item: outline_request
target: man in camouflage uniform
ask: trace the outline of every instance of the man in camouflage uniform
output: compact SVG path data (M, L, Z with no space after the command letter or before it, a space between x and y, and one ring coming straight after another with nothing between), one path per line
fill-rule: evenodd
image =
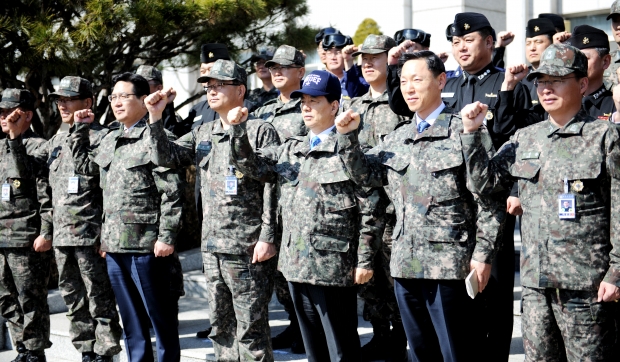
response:
M620 48L611 53L611 63L604 73L604 80L605 86L608 90L612 90L613 86L618 85L618 78L617 71L620 66ZM615 0L610 7L610 15L608 15L606 19L611 21L611 29L615 42L620 45L620 0Z
M273 82L267 63L272 59L274 55L273 48L262 49L259 54L256 54L251 57L251 62L255 70L257 77L262 81L262 87L252 89L249 93L247 97L248 100L256 104L257 107L261 107L267 102L278 97L279 93Z
M147 110L143 101L149 93L148 82L142 76L130 73L124 73L114 78L114 88L109 98L116 117L122 126L106 135L95 149L90 142L90 129L88 124L95 120L91 110L76 111L72 150L77 175L81 178L90 175L100 175L100 185L103 190L103 221L101 237L101 250L107 253L106 258L109 278L117 301L125 332L125 341L127 356L130 361L152 360L152 347L149 326L153 327L156 337L158 361L178 361L180 357L179 339L177 326L178 322L175 303L177 296L170 294L170 272L181 213L181 192L183 185L176 171L154 165L152 160L156 157L150 149L150 131L146 125Z
M0 149L0 176L2 184L2 197L0 201L0 312L7 321L18 355L13 362L46 362L44 350L52 345L49 339L50 328L49 309L47 302L47 290L50 266L50 251L52 240L52 212L51 195L45 167L34 160L31 155L44 141L33 133L30 128L34 110L34 97L28 90L10 88L3 91L0 106L0 121L3 132L11 136L2 141L3 145Z
M462 121L442 102L441 92L446 83L445 69L441 60L431 51L421 51L402 55L399 62L400 88L410 110L415 113L411 121L400 125L375 147L364 154L360 145L357 131L361 116L352 110L343 113L336 121L339 135L338 150L347 171L355 182L366 187L383 187L393 203L396 214L390 268L399 307L410 348L411 359L415 361L466 361L471 359L473 345L480 345L482 354L486 347L480 326L475 302L468 296L463 282L471 269L478 282L479 292L485 288L491 274L491 264L499 248L497 234L505 212L504 204L489 198L476 198L465 188L466 170L458 135L462 130ZM493 152L490 142L484 152Z
M102 208L102 194L99 185L99 175L76 175L71 149L72 139L75 135L74 116L75 111L93 108L93 93L91 83L85 79L69 76L62 79L57 91L49 95L57 105L62 121L70 126L69 132L58 133L38 148L35 155L40 163L46 165L49 170L49 181L52 188L54 232L54 251L59 274L59 287L68 310L67 317L70 321L69 331L73 345L83 356L82 362L96 361L100 362L111 361L112 357L122 351L119 342L122 333L116 308L116 303L107 273L106 260L99 255ZM90 125L88 133L91 146L96 148L109 131L96 122Z
M247 79L245 71L230 60L217 60L212 68L206 81L208 90L207 95L211 108L220 114L220 120L202 125L174 142L169 142L163 132L161 115L166 99L166 92L155 93L146 99L150 114L151 139L155 150L157 163L167 167L183 167L196 163L203 201L202 248L204 271L207 280L208 298L212 331L209 337L213 342L217 361L273 361L268 318L268 305L273 292L273 272L276 266L274 236L277 200L274 185L260 182L247 177L230 163L230 126L227 119L229 110L243 105ZM250 122L249 130L253 148L269 147L279 144L276 131L269 123L253 118Z
M613 316L614 301L620 299L620 282L618 226L620 175L620 140L616 129L609 122L594 119L582 110L581 99L587 88L588 59L581 51L569 45L555 44L546 49L539 68L527 76L536 79L541 103L549 115L547 120L517 131L491 159L484 150L485 137L477 131L484 119L486 105L476 102L465 107L462 112L464 129L461 139L469 178L468 185L473 191L484 194L498 188L504 180L518 181L520 198L523 204L521 269L522 299L522 326L526 361L611 361L616 334ZM559 207L566 201L576 209L575 213L567 213Z
M254 116L260 118L272 124L276 130L281 141L294 136L303 136L307 134L308 130L301 116L301 98L291 98L291 93L299 89L302 80L305 74L305 58L302 52L288 45L282 45L276 51L272 59L265 64L271 74L273 83L280 93L278 97L267 102L253 113ZM277 269L274 274L274 287L277 299L283 305L284 309L289 316L290 324L285 330L272 339L273 349L284 349L290 347L292 352L298 354L305 353L299 325L286 279ZM281 220L281 210L278 208L278 222L276 232L276 245L280 245L282 229Z
M382 236L381 248L373 260L375 273L370 281L357 290L364 301L364 319L370 321L373 327L373 339L362 347L362 361L368 361L389 358L395 361L407 360L407 342L394 293L393 284L389 269L392 242L391 237L396 219L393 205L382 188L375 188L366 201L375 204L376 225L385 225L385 230ZM358 136L362 150L367 151L378 144L403 121L405 117L397 115L389 109L387 87L387 69L388 51L397 44L391 37L383 35L368 35L358 52L352 53L354 57L362 55L361 67L363 76L370 86L369 92L363 96L344 102L343 111L351 109L360 115L361 119ZM390 321L393 328L390 332Z
M282 210L283 235L278 267L288 282L301 330L308 361L357 361L361 359L359 336L357 332L356 291L354 283L366 283L372 275L372 259L378 245L360 244L367 240L360 237L359 228L360 213L357 198L361 191L348 178L336 152L336 135L333 121L338 110L341 93L340 84L337 77L325 71L314 71L306 77L302 89L291 93L292 98L302 97L302 116L309 130L309 135L289 137L280 147L263 148L255 151L251 144L251 121L245 122L248 109L235 109L229 119L233 125L231 144L233 161L246 176L263 181L278 181L280 188L279 204Z

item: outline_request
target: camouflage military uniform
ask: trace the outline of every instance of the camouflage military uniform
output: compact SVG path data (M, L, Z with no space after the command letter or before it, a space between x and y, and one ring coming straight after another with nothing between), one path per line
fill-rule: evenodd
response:
M618 80L617 71L620 66L620 49L615 51L611 52L611 63L609 67L604 71L604 83L606 88L611 91L614 86L618 84Z
M373 198L381 198L384 205L381 211L377 210L378 218L375 222L385 226L380 250L377 254L374 261L375 265L373 278L366 284L359 286L359 294L365 300L364 309L364 320L370 320L374 317L379 319L400 321L400 316L394 295L393 284L390 275L389 267L392 243L391 236L395 222L394 208L382 187L372 190ZM362 151L366 152L379 143L402 122L405 121L405 117L397 115L389 108L387 91L377 98L373 98L370 91L365 95L343 104L343 111L351 109L360 114L361 120L358 133L358 137Z
M283 103L279 97L266 102L264 105L253 112L254 116L272 124L275 128L281 141L283 141L290 137L306 135L308 130L301 116L301 98L290 99L288 103Z
M102 195L99 186L99 175L76 175L71 149L72 139L76 127L72 126L68 133L58 133L38 148L35 154L40 163L46 164L49 169L49 181L52 188L54 233L53 244L59 275L59 287L68 310L67 317L70 321L70 335L74 346L80 353L93 352L99 355L108 356L118 354L121 350L119 342L122 333L116 308L116 303L107 272L106 261L98 253L100 241L102 206ZM89 134L91 147L97 147L109 130L93 122L90 127ZM79 177L78 188L73 194L68 191L69 179L73 177Z
M618 133L609 122L594 119L581 111L563 127L557 127L548 120L520 130L490 159L481 149L481 137L478 132L460 135L472 188L478 192L488 192L505 179L518 181L520 197L524 211L522 222L521 283L524 287L523 296L523 331L526 361L543 360L560 360L564 358L564 347L569 361L592 360L611 360L611 347L616 337L614 323L610 310L616 303L597 303L597 291L602 280L620 287L619 253L620 243L614 233L618 230L618 192L620 185L620 156ZM560 219L558 213L558 196L565 193L564 179L568 180L569 192L575 195L576 219Z
M264 105L269 101L277 98L279 95L278 91L274 86L271 90L267 91L262 87L253 89L248 93L247 100L255 104L260 107L260 106Z
M154 157L150 148L150 131L145 122L147 116L125 131L124 126L107 134L95 149L90 143L88 125L80 123L75 126L72 150L76 172L81 176L100 174L100 184L103 191L103 220L101 236L101 250L108 253L107 257L108 271L111 263L119 264L123 254L138 258L153 254L155 241L171 245L175 244L181 216L183 183L176 170L156 166L152 161ZM153 264L157 270L152 270L166 287L149 290L149 298L158 300L158 306L148 304L144 297L132 300L134 310L150 319L156 333L158 346L158 358L169 352L173 354L180 353L178 341L176 302L177 295L170 296L171 271L174 255L164 257L153 258ZM140 331L128 331L125 321L136 317L128 314L135 311L119 309L126 331L125 338L139 338ZM116 276L116 283L109 274L118 301L119 295L120 277ZM164 308L166 312L152 310L152 308ZM146 350L150 350L150 338L146 343ZM170 138L174 137L171 133L165 132ZM132 284L130 288L138 288Z
M44 140L28 130L15 140L4 139L0 152L0 179L10 187L10 201L0 201L0 311L7 320L14 344L23 344L29 351L41 351L52 346L49 337L50 320L47 299L47 288L50 266L51 252L40 253L33 250L33 242L41 234L48 240L52 239L52 216L51 193L45 168L30 156Z
M241 173L230 168L229 132L224 130L221 121L215 121L198 127L174 143L169 144L162 132L161 121L151 125L152 138L156 145L158 163L167 166L186 166L195 163L199 172L196 179L200 180L203 203L202 246L204 269L207 280L211 324L213 328L210 338L213 342L217 358L221 361L273 361L273 353L270 346L270 330L268 322L268 304L273 291L273 272L275 268L276 259L251 264L254 247L258 241L273 243L277 200L273 185L259 182L246 177ZM268 124L253 118L249 122L253 147L264 147L278 144L277 132ZM225 195L226 176L236 177L238 185L237 195Z

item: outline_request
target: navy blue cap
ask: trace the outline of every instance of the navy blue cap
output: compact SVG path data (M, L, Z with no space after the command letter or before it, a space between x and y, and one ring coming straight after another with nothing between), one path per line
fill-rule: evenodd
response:
M462 13L457 13L455 16L454 21L451 28L451 35L461 37L470 33L480 30L484 28L492 28L487 18L483 14L472 12L466 12Z
M315 70L308 75L304 80L302 88L291 93L291 98L298 98L305 94L312 96L325 96L329 95L340 100L341 94L341 86L337 77L329 72L321 70Z

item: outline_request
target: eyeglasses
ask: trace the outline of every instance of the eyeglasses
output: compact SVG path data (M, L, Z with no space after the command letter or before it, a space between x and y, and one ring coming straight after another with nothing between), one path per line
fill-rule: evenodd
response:
M241 84L235 83L229 83L219 82L211 85L205 86L204 89L206 93L213 91L218 92L225 86L238 86Z
M394 38L397 44L400 44L406 40L410 40L417 43L422 44L427 43L425 42L430 42L431 35L424 32L425 31L414 29L403 29L395 33Z
M287 69L302 68L299 66L273 66L268 68L270 73L272 74L276 73L280 73L284 70Z
M322 45L324 50L328 50L333 47L340 48L353 44L351 37L340 34L329 34L331 35L326 35L323 39Z
M560 86L564 84L566 80L571 79L576 79L576 77L566 77L568 78L553 79L555 80L540 81L537 79L533 81L534 86L539 89L543 89L549 87L555 87Z
M259 60L255 62L254 61L254 66L257 67L264 67L266 63L266 60Z
M66 104L70 102L76 101L81 99L78 97L73 97L71 98L59 98L54 101L54 103L58 105L61 104Z
M122 94L116 94L108 95L108 99L110 103L114 103L117 101L115 100L120 100L121 102L125 102L129 100L130 96L135 95L137 94L120 93Z

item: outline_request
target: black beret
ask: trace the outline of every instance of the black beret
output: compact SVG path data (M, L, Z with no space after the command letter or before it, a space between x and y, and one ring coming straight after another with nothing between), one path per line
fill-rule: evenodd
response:
M463 13L459 13L455 15L455 18L451 28L451 36L463 36L472 32L480 30L484 28L492 28L487 18L483 14L471 12L467 12Z
M581 25L574 28L570 40L569 38L570 45L571 45L579 49L598 48L604 48L609 49L609 42L607 34L604 31L589 25Z
M201 47L201 63L209 63L214 62L220 59L230 60L230 57L227 48L225 44L210 43L208 44L203 44Z
M556 29L553 23L549 19L545 18L538 18L534 19L529 19L526 29L526 38L530 38L545 34L552 35L556 34Z
M452 37L453 37L451 28L452 29L453 23L449 24L448 25L445 32L446 38L449 42L452 42Z
M545 18L551 20L555 28L559 31L565 31L565 26L563 17L557 14L549 13L541 13L543 14L539 14L539 18Z

